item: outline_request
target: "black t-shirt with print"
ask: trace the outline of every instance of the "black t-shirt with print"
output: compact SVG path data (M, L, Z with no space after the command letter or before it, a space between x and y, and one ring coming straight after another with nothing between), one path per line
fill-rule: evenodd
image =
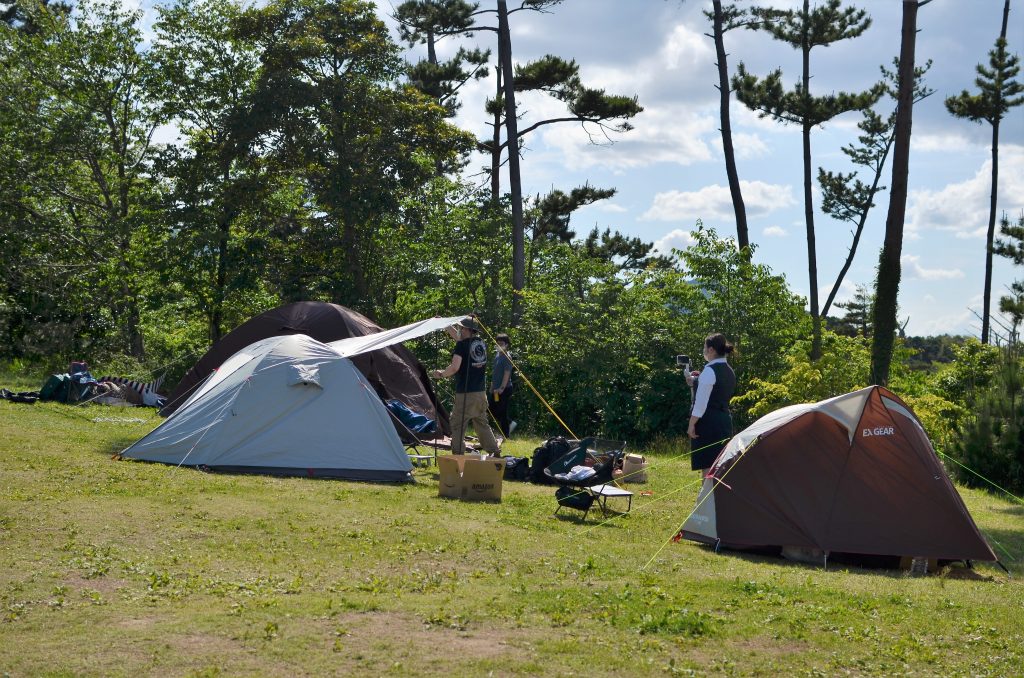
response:
M461 362L459 370L455 376L455 385L457 393L481 392L485 390L485 377L487 358L487 352L484 342L480 337L474 336L457 342L453 354L461 357Z

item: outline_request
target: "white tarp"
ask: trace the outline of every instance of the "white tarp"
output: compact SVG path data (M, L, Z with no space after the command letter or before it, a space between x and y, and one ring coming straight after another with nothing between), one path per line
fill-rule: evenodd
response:
M462 320L469 317L464 315L451 317L436 317L420 321L396 328L364 336L352 337L331 342L327 344L344 356L350 357L414 339L435 331L442 330L449 326L456 325Z

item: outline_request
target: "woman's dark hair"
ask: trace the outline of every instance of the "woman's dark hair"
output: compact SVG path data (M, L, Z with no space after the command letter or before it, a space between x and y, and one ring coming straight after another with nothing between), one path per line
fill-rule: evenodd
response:
M734 348L733 344L727 341L726 337L720 333L715 333L708 336L705 340L705 346L713 349L718 355L723 356L727 355L733 352Z
M508 335L505 333L498 333L495 337L495 342L502 342L506 343L511 348L511 342Z

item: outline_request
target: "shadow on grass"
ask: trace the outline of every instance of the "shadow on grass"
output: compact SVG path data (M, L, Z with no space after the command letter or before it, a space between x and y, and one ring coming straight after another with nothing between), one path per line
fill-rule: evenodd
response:
M722 557L732 557L752 563L802 570L808 570L844 572L849 574L879 577L890 579L902 579L911 576L909 571L896 568L863 566L845 562L829 561L827 566L786 559L780 555L722 549L716 554ZM943 565L934 572L929 572L926 576L969 581L988 582L996 581L996 577L980 573L958 561ZM692 544L697 547L713 553L714 547L704 544ZM1012 573L1015 569L1008 566ZM1019 574L1014 572L1015 578Z
M995 509L996 512L1003 513L1013 516L1018 516L1024 518L1024 504L1012 504Z

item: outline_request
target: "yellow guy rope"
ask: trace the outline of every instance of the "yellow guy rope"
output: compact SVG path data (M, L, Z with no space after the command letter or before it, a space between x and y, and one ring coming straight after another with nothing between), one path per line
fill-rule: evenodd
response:
M579 438L561 418L543 396L537 390L526 376L522 372L514 362L509 354L505 353L516 372L544 405L548 410L573 438L579 440ZM496 340L490 331L477 316L476 321L485 332L492 342L496 344Z

